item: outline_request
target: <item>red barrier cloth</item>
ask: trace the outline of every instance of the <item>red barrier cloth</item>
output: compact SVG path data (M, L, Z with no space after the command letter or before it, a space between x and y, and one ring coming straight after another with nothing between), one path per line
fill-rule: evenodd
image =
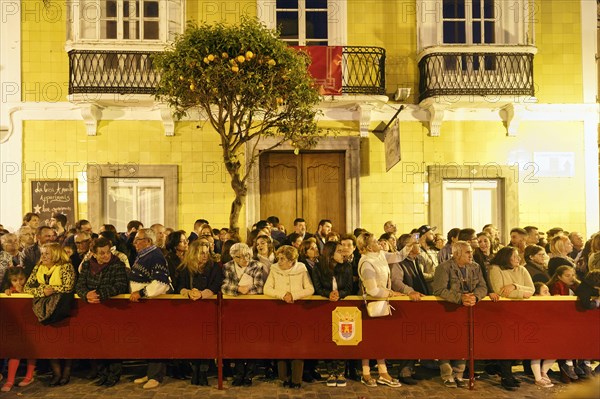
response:
M310 55L312 63L309 67L309 72L314 79L316 84L320 87L320 94L325 95L342 95L342 46L292 46L295 48L303 51Z
M222 331L224 358L255 358L350 359L373 358L404 359L432 359L436 358L463 359L468 358L468 327L467 308L446 302L430 301L413 302L405 301L391 301L396 310L389 317L371 318L365 313L363 301L347 300L337 302L302 300L289 305L281 300L223 299ZM356 346L338 346L332 340L332 330L338 326L332 326L332 311L341 306L358 307L362 312L362 341Z
M574 301L540 301L531 299L520 301L503 301L496 303L481 300L474 308L474 325L475 359L575 359L600 359L600 310L584 310Z
M77 300L71 317L52 326L42 326L33 314L31 298L1 298L0 303L0 358L91 358L106 359L169 358L180 359L217 358L217 300L207 300L195 301L176 299L144 300L138 303L132 303L125 299L111 299L101 304L88 304L82 300Z

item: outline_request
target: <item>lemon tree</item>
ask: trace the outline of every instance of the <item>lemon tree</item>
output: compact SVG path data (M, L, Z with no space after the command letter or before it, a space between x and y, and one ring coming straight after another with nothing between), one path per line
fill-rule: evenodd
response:
M230 228L239 231L238 218L247 193L247 180L251 175L258 157L257 153L243 153L247 142L254 143L267 136L277 138L276 143L270 150L288 141L297 149L313 146L322 134L316 125L317 107L321 98L308 72L310 58L305 54L289 47L278 39L278 33L268 29L254 18L244 17L237 25L189 23L184 33L153 61L161 76L156 96L161 101L168 103L177 119L186 116L190 110L201 110L214 129L220 135L224 164L231 178L231 185L235 194L230 213Z

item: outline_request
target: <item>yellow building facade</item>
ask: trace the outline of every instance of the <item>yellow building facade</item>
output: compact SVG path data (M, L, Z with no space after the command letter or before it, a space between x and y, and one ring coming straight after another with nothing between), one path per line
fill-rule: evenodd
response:
M402 233L424 224L439 226L443 233L453 227L473 227L479 231L482 221L499 224L505 236L511 227L533 225L545 230L557 226L589 235L599 230L597 72L596 5L587 0L516 1L514 10L491 0L494 11L481 24L495 23L497 43L446 43L445 21L456 23L447 14L464 2L381 0L340 0L327 2L329 45L379 47L385 49L384 94L355 93L323 98L321 125L335 128L338 134L311 151L341 151L346 162L345 231L359 226L378 233L386 220L394 220ZM92 7L94 2L24 0L3 11L3 29L18 29L18 35L2 35L2 164L1 223L13 229L19 226L21 215L32 210L31 180L77 180L77 217L91 220L96 230L104 222L104 197L90 173L99 165L112 165L122 178L132 166L134 178L138 166L176 165L176 184L163 187L165 195L164 212L175 210L175 217L161 219L168 226L189 231L198 217L208 219L214 227L227 227L233 194L222 160L218 136L203 117L173 122L167 109L148 95L124 95L117 93L70 93L73 75L68 53L71 49L109 51L145 49L145 42L82 40L72 31L87 32L87 22L73 23L81 14L93 20L104 6ZM437 78L419 64L430 55L440 54L446 70L488 68L483 84L499 67L457 66L453 62L469 59L482 45L492 52L481 58L499 60L502 53L520 51L533 56L530 72L534 83L534 95L492 93L478 94L443 92L423 97L422 81L434 82ZM277 1L180 1L156 1L161 16L170 12L168 26L183 26L184 20L238 22L242 14L256 15L268 25L277 23ZM395 119L399 122L400 161L386 172L386 149L378 127ZM260 179L252 185L240 225L249 227L260 218ZM153 42L149 48L158 49L161 44ZM466 1L472 7L484 2ZM439 25L434 35L429 26ZM459 55L451 61L450 50Z

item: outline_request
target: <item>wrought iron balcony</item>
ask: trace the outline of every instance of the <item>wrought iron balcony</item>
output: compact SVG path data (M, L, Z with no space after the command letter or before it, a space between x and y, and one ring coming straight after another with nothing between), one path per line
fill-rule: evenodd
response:
M444 96L480 96L487 97L510 96L534 96L533 61L536 48L532 47L511 47L501 46L461 47L446 46L427 49L420 57L419 64L420 79L419 88L421 101L431 97Z
M386 56L385 49L378 47L344 46L342 53L342 93L349 94L372 94L385 95L385 62Z
M70 50L69 55L69 94L104 93L131 94L153 94L160 79L159 73L153 68L152 57L155 51L84 50ZM342 56L342 94L385 94L385 49L377 47L353 47L343 47Z
M69 94L104 93L131 94L153 94L160 78L158 73L153 69L152 56L155 52L145 51L82 50L70 50L69 55Z

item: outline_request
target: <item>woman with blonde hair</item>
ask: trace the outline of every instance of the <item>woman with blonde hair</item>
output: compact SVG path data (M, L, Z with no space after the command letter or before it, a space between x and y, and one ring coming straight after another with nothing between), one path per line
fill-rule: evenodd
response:
M52 242L42 245L40 250L41 254L39 262L34 268L24 288L24 292L32 295L36 298L47 297L56 293L72 293L74 289L76 277L74 269L67 254L59 243ZM53 374L49 386L67 385L70 379L72 360L69 359L64 361L64 369L61 369L61 363L60 359L52 359L50 362ZM64 301L60 300L57 309L62 308L67 312L71 305L70 297L65 297Z
M181 264L178 268L179 273L175 290L181 295L193 301L212 297L220 291L223 281L223 276L222 269L212 261L210 254L210 244L201 238L190 244ZM193 373L191 381L192 385L208 385L207 374L209 365L207 360L191 360Z
M400 252L387 252L383 251L376 237L372 233L366 232L361 234L357 239L357 248L362 255L358 265L358 271L359 277L362 283L362 291L366 292L369 296L376 298L387 298L404 295L401 293L391 290L390 269L389 263L398 263L405 259L412 246L414 239L409 240L408 245ZM392 387L397 387L401 386L398 380L391 377L387 370L385 359L377 359L377 364L379 375L377 380L371 376L370 372L369 359L362 359L362 375L361 382L369 387L375 387L378 383Z
M309 274L305 265L298 261L298 251L294 247L287 245L283 245L276 251L277 262L271 266L271 270L264 287L264 294L273 297L280 299L288 303L292 303L297 300L304 298L313 294L314 290ZM284 386L292 388L300 388L302 379L304 364L303 360L291 360L291 377L288 377L288 360L278 360L278 371L279 379L283 381Z
M548 263L548 273L551 277L555 273L557 268L564 265L567 266L575 267L574 260L568 256L573 249L573 245L568 237L564 235L555 235L550 241L550 259Z

